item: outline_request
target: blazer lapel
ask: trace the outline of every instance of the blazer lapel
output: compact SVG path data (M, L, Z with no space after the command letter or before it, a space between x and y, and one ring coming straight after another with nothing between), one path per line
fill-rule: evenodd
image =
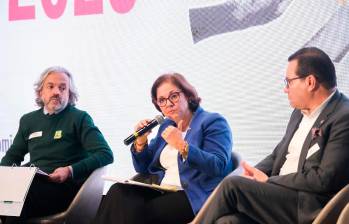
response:
M301 170L305 162L306 158L306 156L308 153L309 148L312 146L313 138L313 129L321 129L322 125L327 121L329 116L334 112L337 105L340 100L341 96L341 94L337 90L336 92L328 103L315 122L312 128L309 132L305 140L302 148L300 157L298 165L298 171Z
M191 138L192 129L192 125L194 127L198 127L197 122L201 122L196 120L198 119L197 118L200 113L204 111L203 110L201 107L198 107L196 111L193 114L193 116L191 122L189 124L185 138L184 138L185 140L190 142Z

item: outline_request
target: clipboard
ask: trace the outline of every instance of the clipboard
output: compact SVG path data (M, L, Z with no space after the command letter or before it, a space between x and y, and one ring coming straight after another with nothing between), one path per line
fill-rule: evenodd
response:
M0 178L1 182L0 187L0 215L9 216L20 216L29 188L32 182L35 175L39 169L36 167L16 167L0 166Z
M134 185L142 187L149 188L162 192L176 192L182 189L178 187L171 185L166 185L148 184L132 180L127 179L123 179L112 176L102 176L102 179L109 181L111 181L127 185Z

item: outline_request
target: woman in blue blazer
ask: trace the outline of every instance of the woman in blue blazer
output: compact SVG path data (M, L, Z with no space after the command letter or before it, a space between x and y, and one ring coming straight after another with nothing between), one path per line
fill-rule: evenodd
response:
M232 136L230 128L226 120L220 115L216 113L209 113L199 106L201 100L194 89L181 74L174 73L160 76L154 83L151 90L152 101L154 105L166 118L159 128L157 136L148 143L149 132L137 138L131 148L135 170L139 173L158 177L156 183L165 186L175 187L180 190L176 192L161 192L136 186L114 184L109 191L101 205L95 221L100 223L187 223L191 221L199 210L209 195L218 184L232 169ZM135 130L139 130L151 121L147 119L141 121L136 125Z

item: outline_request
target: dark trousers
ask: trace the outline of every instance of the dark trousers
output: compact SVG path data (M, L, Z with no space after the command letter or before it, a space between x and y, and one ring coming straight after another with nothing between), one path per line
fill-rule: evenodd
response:
M159 223L165 223L169 224L174 223L178 224L190 222L194 217L193 211L184 191L174 192L160 192L153 189L130 185L126 185L117 183L111 187L101 204L93 223L97 224L104 223L102 224L115 223L121 224L128 223L126 224Z
M219 223L220 224L251 224L256 223L274 224L286 223L284 224L298 223L297 213L298 197L298 192L274 184L257 182L257 181L238 176L228 176L222 183L217 193L204 216L202 223L207 224Z
M28 218L45 216L54 214L60 212L64 211L69 205L78 191L81 185L70 180L69 180L64 183L57 183L51 182L44 177L37 175L34 178L27 195L20 217L1 217L5 220L4 224L21 223L25 223Z

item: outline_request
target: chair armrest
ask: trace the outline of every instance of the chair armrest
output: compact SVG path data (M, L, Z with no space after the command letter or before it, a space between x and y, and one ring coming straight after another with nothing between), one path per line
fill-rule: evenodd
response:
M332 223L336 223L337 220L342 210L347 204L349 201L349 184L348 184L337 193L325 206L320 212L313 222L313 224L321 224Z

